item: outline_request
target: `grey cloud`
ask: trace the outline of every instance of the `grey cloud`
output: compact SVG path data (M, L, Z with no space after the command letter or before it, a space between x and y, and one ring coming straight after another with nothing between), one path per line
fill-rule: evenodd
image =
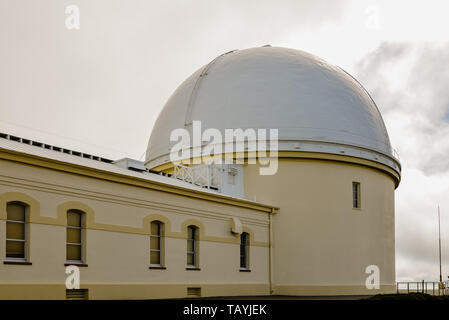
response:
M426 190L407 192L400 190L397 193L398 202L396 210L396 271L399 279L416 279L437 280L439 272L438 239L438 226L436 202L438 201L438 197L431 193L439 190ZM442 259L443 275L447 275L449 270L448 231L448 223L449 215L446 209L448 201L442 203L441 221L442 249ZM413 181L404 181L401 183L409 183L408 188ZM424 189L426 187L421 185L416 187ZM438 181L434 181L436 186L439 186ZM440 202L444 199L440 197Z
M411 260L418 260L431 262L438 258L438 246L436 216L428 217L428 213L419 209L415 211L417 215L409 214L408 221L401 221L405 223L402 223L397 231L396 236L399 241L397 247L398 253L403 257L405 257Z
M448 88L449 82L449 43L444 46L436 48L430 47L425 47L420 50L420 54L419 61L417 62L412 70L413 77L410 78L408 84L411 89L420 94L424 98L429 99L428 103L433 107L431 116L435 117L436 121L447 113L449 104L449 92Z
M409 52L410 46L406 44L383 42L376 50L370 53L357 63L355 70L357 77L364 85L366 87L377 103L382 112L388 111L389 109L401 107L400 103L402 99L400 92L390 92L387 80L381 71L400 61Z
M383 42L376 50L368 54L359 62L357 67L358 69L371 74L377 71L381 67L389 63L393 63L402 57L410 49L410 45L402 43L397 43ZM368 81L369 80L366 75L365 77ZM360 76L364 76L361 73Z
M409 149L398 147L401 155L429 175L449 171L449 123L447 118L449 102L449 90L447 90L449 82L449 55L449 44L441 47L419 46L406 43L382 43L376 51L368 55L357 64L356 71L358 77L372 95L386 119L392 114L400 111L409 122L404 135L409 137L413 136L416 140L416 144ZM391 88L389 81L384 72L396 64L412 63L406 67L411 71L408 75L397 74L395 80L402 82L400 90Z

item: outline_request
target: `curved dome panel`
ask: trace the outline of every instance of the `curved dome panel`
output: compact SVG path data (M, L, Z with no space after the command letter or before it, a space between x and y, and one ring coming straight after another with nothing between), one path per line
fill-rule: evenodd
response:
M218 57L185 80L172 95L163 109L153 129L146 154L146 164L150 168L169 162L168 154L171 146L169 139L172 130L178 128L189 128L193 120L201 120L202 130L209 128L220 129L224 135L224 129L277 128L279 133L279 150L323 152L345 154L368 159L383 163L400 172L400 164L394 156L383 120L374 102L364 88L350 75L338 67L332 65L317 57L302 51L276 47L261 47L226 53Z

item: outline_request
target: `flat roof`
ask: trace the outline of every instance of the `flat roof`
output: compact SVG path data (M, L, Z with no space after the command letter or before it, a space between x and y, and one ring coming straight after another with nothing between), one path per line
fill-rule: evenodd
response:
M85 158L81 156L66 153L49 149L44 147L7 139L0 137L0 149L8 150L13 152L61 162L107 172L124 176L138 180L144 180L177 188L181 188L185 190L225 199L234 200L256 206L269 207L276 209L278 208L258 202L242 198L230 196L213 190L200 187L180 180L150 172L140 172L127 169L118 166L111 162L106 162L99 160L95 160L91 158Z

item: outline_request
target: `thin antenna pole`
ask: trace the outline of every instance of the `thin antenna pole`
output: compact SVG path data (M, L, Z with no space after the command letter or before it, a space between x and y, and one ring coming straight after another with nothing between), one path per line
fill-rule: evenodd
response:
M441 258L441 240L440 223L440 208L438 204L438 219L439 243L439 258L440 276L440 283L442 283L442 275Z

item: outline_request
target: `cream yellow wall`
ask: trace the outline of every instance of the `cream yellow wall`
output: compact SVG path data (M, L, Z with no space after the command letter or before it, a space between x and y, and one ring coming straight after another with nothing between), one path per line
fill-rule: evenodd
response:
M0 160L0 299L32 298L64 299L65 295L65 246L66 232L64 219L66 210L72 208L81 209L86 212L86 267L81 267L81 288L89 288L89 298L98 299L121 298L152 298L185 297L187 286L201 286L203 296L263 294L269 294L269 271L268 264L269 254L268 213L243 206L204 200L146 188L117 183L10 161ZM15 200L25 202L30 205L29 244L29 260L33 265L5 265L5 234L6 202ZM155 218L165 222L165 270L149 270L149 222ZM239 237L231 233L231 217L239 217L246 231L251 233L250 263L251 272L239 272ZM200 225L199 263L200 271L186 271L186 227L190 224Z
M81 268L81 288L89 288L89 299L162 298L185 297L187 287L201 287L203 296L238 295L262 295L271 293L299 295L364 294L378 293L365 289L365 267L374 264L381 268L381 292L394 291L394 194L395 182L391 176L378 168L352 163L349 157L340 157L347 162L310 159L280 159L278 173L273 176L259 176L257 165L245 166L245 195L247 199L257 198L258 204L217 196L208 196L108 174L89 171L41 159L31 159L24 155L4 155L0 151L0 298L63 299L65 295L65 212L72 207L86 212L87 267ZM21 200L30 205L30 265L6 265L1 262L5 255L5 233L6 201ZM166 222L165 257L166 270L149 270L149 223L153 218ZM239 238L230 233L230 217L239 217L246 231L251 233L250 272L239 272ZM200 226L200 271L185 271L186 255L186 228L191 222ZM362 210L352 210L352 181L361 182ZM273 250L271 267L269 263L269 211L279 213L272 215ZM270 266L272 275L273 286L270 282Z
M366 277L365 268L369 265L376 265L380 268L381 292L394 292L395 278L394 198L395 183L392 177L378 170L354 164L331 161L296 159L280 159L278 172L271 176L260 176L257 165L245 166L245 194L248 199L255 199L280 207L279 213L273 216L273 278L275 294L308 295L353 294L372 294L379 293L365 288ZM352 209L352 181L361 183L361 209Z

